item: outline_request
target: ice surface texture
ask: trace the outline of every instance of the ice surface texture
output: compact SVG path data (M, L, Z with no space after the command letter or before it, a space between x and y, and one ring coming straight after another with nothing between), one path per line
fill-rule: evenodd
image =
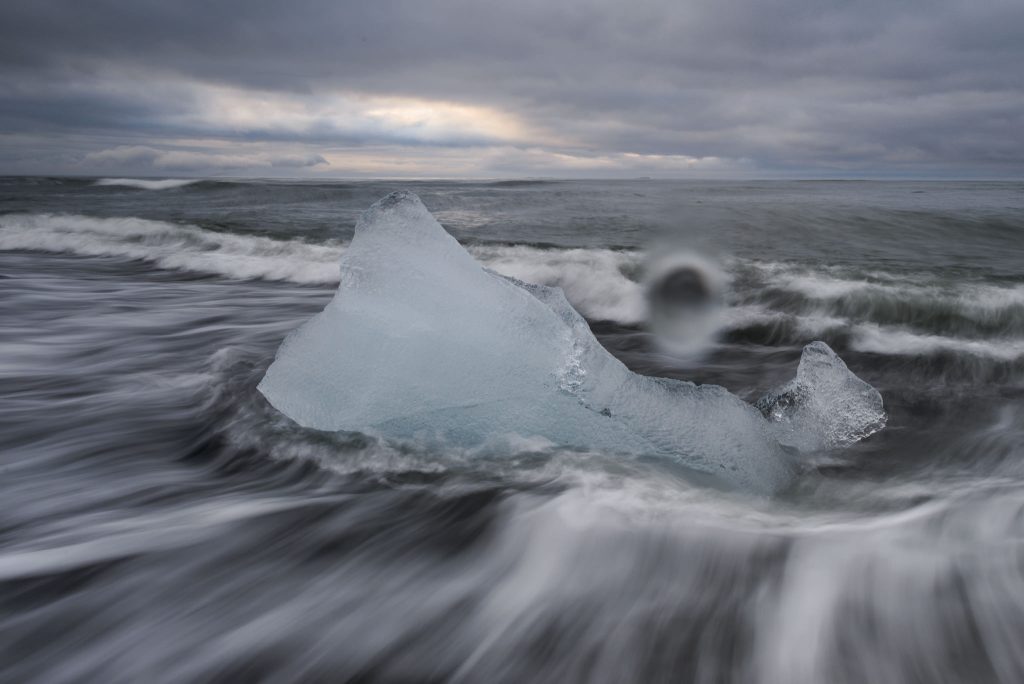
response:
M540 436L560 445L620 453L663 456L732 485L759 492L772 492L788 484L797 469L780 439L801 449L837 444L871 433L858 410L853 424L831 414L827 426L813 423L820 414L846 406L840 394L850 385L860 392L863 384L821 342L811 346L816 356L823 347L835 362L820 365L802 360L792 397L796 405L811 397L807 408L781 411L777 422L766 420L758 409L719 387L633 374L597 342L584 319L568 304L561 290L508 279L481 267L433 218L415 194L396 191L375 204L360 217L352 243L341 258L341 284L327 308L287 337L259 387L271 404L302 426L330 431L365 431L398 438L434 439L471 447L503 435ZM830 383L822 393L813 388L819 377ZM806 428L812 438L796 435Z
M882 429L886 422L882 399L878 391L852 373L841 359L823 342L817 341L807 345L804 349L795 379L760 398L755 405L768 420L775 424L775 435L781 443L803 451L808 451L848 446Z

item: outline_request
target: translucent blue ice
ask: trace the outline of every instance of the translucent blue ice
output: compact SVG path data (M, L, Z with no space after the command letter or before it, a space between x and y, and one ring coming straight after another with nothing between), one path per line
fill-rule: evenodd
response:
M772 492L788 484L797 471L791 453L781 443L806 451L837 446L870 434L884 421L879 394L854 376L822 342L809 346L800 367L802 374L809 351L821 362L795 380L803 390L786 393L796 403L813 398L813 409L796 412L766 398L763 412L720 387L634 374L602 347L560 290L508 279L483 268L437 222L413 193L395 192L375 204L359 219L353 240L341 259L341 284L327 308L288 336L258 387L272 405L302 426L329 431L362 431L400 438L424 437L470 447L507 434L545 438L555 444L599 451L669 457L689 468L751 491ZM849 425L841 416L825 427L814 422L836 405L851 414ZM827 392L807 390L819 377L827 381ZM855 396L842 393L854 386Z

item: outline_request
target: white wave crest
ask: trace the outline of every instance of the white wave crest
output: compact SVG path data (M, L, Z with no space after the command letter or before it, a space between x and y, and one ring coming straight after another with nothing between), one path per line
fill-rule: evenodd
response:
M797 315L771 310L760 305L744 304L737 304L726 309L724 317L723 327L728 330L741 330L748 327L758 325L773 325L785 323L792 323L799 332L809 338L815 338L833 330L848 328L853 324L846 318L820 314Z
M211 274L242 280L260 279L319 285L334 285L339 281L338 262L346 244L340 240L321 243L219 232L192 225L131 217L101 218L70 214L10 214L0 216L0 250L24 250L131 259L148 262L162 269ZM562 249L512 245L475 245L468 248L475 258L496 272L530 282L562 288L572 305L590 320L607 320L629 325L644 323L648 306L640 279L646 256L641 252L591 248ZM1024 340L974 340L912 333L901 329L858 322L823 311L808 311L796 317L758 305L735 302L727 310L722 326L730 330L790 318L804 334L813 337L838 328L847 328L852 334L852 344L856 350L892 354L934 353L948 351L1006 360L1024 356ZM1000 308L1020 305L1024 289L965 283L952 297L963 298L963 303L978 307L978 316Z
M872 352L889 355L916 355L946 352L960 353L1006 361L1014 361L1024 356L1024 340L971 340L934 335L918 334L899 329L885 328L872 324L861 324L853 327L852 348L858 351Z
M561 288L570 302L586 317L593 320L607 320L634 325L646 319L647 304L642 285L627 274L637 272L643 259L642 253L637 251L618 251L607 249L543 249L529 246L479 245L470 247L468 251L479 261L496 272L528 282Z
M298 240L278 240L265 237L219 233L191 225L136 218L99 218L77 215L41 214L13 214L0 217L0 250L29 250L92 256L113 256L145 261L164 269L218 274L237 279L285 280L303 284L333 283L338 281L338 259L341 253L341 244L311 244Z
M96 181L95 185L100 186L114 186L127 187L150 190L157 190L177 188L200 182L200 179L143 179L121 178L104 178Z
M289 240L216 232L193 225L137 218L103 218L65 214L12 214L0 217L0 249L41 251L89 256L111 256L146 261L164 269L217 274L236 279L259 279L289 281L301 284L335 284L339 281L338 261L346 245L340 241L315 244L296 239ZM643 320L646 306L641 285L624 274L624 269L636 268L642 258L639 252L620 252L604 249L541 249L527 246L485 245L469 248L475 257L488 267L500 273L536 283L561 287L575 307L589 318L632 324Z
M812 269L804 265L772 262L743 261L736 259L733 263L741 268L753 269L768 286L792 292L812 300L822 313L828 313L836 303L843 299L849 302L859 301L862 305L881 305L885 302L898 302L923 308L943 307L977 323L992 323L1001 315L1010 314L1024 307L1024 286L1017 284L1000 284L961 280L946 281L926 273L904 273L896 274L883 271L864 272L853 275L840 268L822 265Z

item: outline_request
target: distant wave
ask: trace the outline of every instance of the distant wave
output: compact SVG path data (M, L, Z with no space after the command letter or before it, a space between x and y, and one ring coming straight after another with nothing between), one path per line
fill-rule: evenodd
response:
M1024 285L957 281L940 286L926 274L836 273L824 266L809 270L807 266L734 258L723 264L736 280L722 327L727 340L742 344L800 344L821 338L859 351L897 355L925 355L953 353L999 360L1024 359ZM101 218L70 214L10 214L0 216L0 249L117 257L148 262L162 269L213 274L240 280L270 280L329 286L339 282L338 261L347 244L341 240L319 243L215 231L192 225L131 217ZM647 304L642 283L643 252L600 248L558 248L502 244L476 244L466 247L478 261L494 271L531 282L562 288L568 299L586 318L636 326L646 320Z
M69 214L12 214L0 217L0 249L40 251L95 256L113 256L145 261L164 269L217 274L231 278L290 281L301 284L333 284L339 281L338 262L345 245L341 241L316 244L297 239L287 240L212 231L194 225L136 218L101 218ZM497 272L541 284L562 287L570 301L588 318L635 324L643 320L646 308L640 284L623 274L640 266L640 252L620 252L604 249L547 249L518 245L477 245L467 248L481 263Z
M285 280L303 284L332 283L338 280L338 259L341 253L341 243L312 244L299 240L278 240L265 237L216 232L191 225L129 217L121 218L102 218L64 214L12 214L0 217L0 250L31 250L92 256L113 256L145 261L165 269L218 274L237 279Z
M725 325L728 339L734 342L767 345L799 345L819 338L858 351L894 356L915 356L920 357L944 354L954 354L1003 362L1024 359L1024 338L996 338L974 339L916 332L899 325L882 325L822 314L796 315L749 305L740 305L729 309Z
M1024 284L1008 282L995 283L960 277L948 278L926 273L847 272L826 266L809 267L791 264L745 262L736 266L748 276L747 295L742 303L758 305L797 316L829 317L854 322L899 327L934 338L1024 336Z
M856 350L890 355L909 356L942 353L960 353L1006 361L1013 361L1024 357L1024 340L974 340L932 335L922 335L899 329L886 329L874 324L862 324L854 327L851 347Z
M114 186L127 187L150 190L157 190L177 188L201 182L201 179L142 179L120 178L104 178L96 181L94 185L101 186Z

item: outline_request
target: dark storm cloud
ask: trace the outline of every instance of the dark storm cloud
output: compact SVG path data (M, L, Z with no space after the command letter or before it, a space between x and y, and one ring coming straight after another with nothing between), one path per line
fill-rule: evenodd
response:
M1024 40L1024 2L1014 1L914 0L900 2L799 0L666 2L365 2L216 0L207 2L34 0L0 6L0 119L8 146L19 147L11 136L67 136L76 170L102 150L134 145L168 149L179 143L198 155L202 145L242 144L291 146L286 151L248 150L244 154L308 156L373 147L397 156L416 146L435 149L440 164L456 153L467 171L529 172L576 173L652 170L669 174L695 159L711 162L694 168L792 174L1020 175L1024 168ZM466 108L417 113L422 107L380 99L402 98Z

